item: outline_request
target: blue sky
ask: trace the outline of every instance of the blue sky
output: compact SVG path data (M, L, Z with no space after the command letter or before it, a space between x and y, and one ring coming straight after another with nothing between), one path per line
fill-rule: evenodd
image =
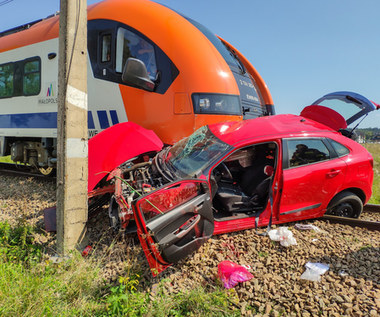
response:
M332 91L347 90L359 93L380 104L380 25L379 20L380 0L321 0L317 1L281 0L160 0L160 2L200 22L238 48L251 62L266 82L273 97L277 113L299 113L303 107L310 104L321 96ZM14 0L4 5L0 1L0 31L8 29L49 15L59 10L59 0ZM364 121L362 127L380 127L380 109ZM88 0L88 4L100 1Z

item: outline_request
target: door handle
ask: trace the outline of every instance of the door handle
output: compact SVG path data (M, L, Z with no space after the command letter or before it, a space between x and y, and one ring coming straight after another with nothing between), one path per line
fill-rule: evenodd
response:
M338 170L334 169L328 172L327 173L326 175L330 178L332 178L338 175L341 171L342 170Z
M199 214L195 216L186 221L177 231L175 234L175 235L177 238L181 238L185 236L188 233L198 224L201 218L201 214L200 216Z

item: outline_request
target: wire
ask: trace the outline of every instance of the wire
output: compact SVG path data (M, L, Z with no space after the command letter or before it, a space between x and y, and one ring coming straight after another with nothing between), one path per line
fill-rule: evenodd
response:
M4 0L0 2L0 6L2 6L11 2L15 0Z
M81 0L78 0L76 3L77 8L75 25L74 32L74 37L70 58L68 65L66 81L65 86L67 88L68 83L71 70L72 62L75 48L77 37L79 25L80 12L81 8ZM10 0L12 1L14 0Z

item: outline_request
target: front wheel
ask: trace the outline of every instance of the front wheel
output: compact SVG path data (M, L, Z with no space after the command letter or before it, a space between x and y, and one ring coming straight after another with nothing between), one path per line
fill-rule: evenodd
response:
M331 215L343 217L354 218L358 218L363 210L363 204L361 200L358 196L351 192L346 191L340 193L332 199L327 208L326 215Z

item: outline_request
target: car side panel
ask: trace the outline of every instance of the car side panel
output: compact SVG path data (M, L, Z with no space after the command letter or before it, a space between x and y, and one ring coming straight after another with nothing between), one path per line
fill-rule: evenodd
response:
M339 158L331 160L290 168L283 171L283 187L280 208L280 221L285 222L317 217L323 215L324 211L332 197L334 197L336 193L340 192L345 182L345 176L347 172L347 166L345 161Z

